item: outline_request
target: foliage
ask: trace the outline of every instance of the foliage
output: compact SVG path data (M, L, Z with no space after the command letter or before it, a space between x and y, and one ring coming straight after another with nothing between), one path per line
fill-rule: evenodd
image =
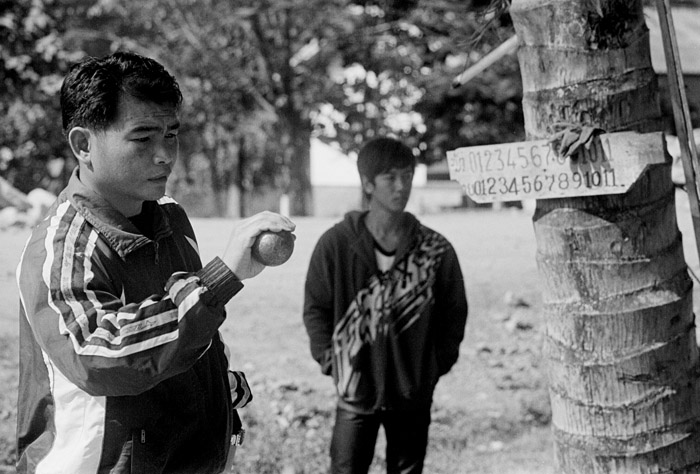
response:
M61 135L60 118L57 96L61 78L73 56L64 49L61 28L62 18L54 15L53 0L0 1L0 77L2 85L0 89L0 173L22 191L27 192L39 185L52 191L63 184L64 161L69 155Z
M32 186L41 182L45 161L52 156L68 156L57 126L56 89L67 63L83 55L101 56L117 49L132 49L160 60L179 80L185 97L181 143L182 168L177 184L187 186L204 160L211 176L207 181L218 198L218 214L226 214L227 193L233 184L244 194L265 185L291 193L295 215L310 212L310 136L337 142L345 152L355 152L366 139L378 134L393 134L406 141L428 162L444 159L444 151L459 146L509 140L521 130L518 66L512 57L486 71L480 78L458 89L451 88L452 79L512 33L506 17L483 8L487 2L449 0L401 1L243 0L82 0L12 3L14 19L4 14L3 25L17 18L35 18L21 24L42 26L34 29L0 28L16 59L3 62L2 70L32 67L32 80L14 75L4 79L24 91L9 119L3 121L2 145L12 150L12 167L35 169L20 181ZM15 95L8 87L0 107L9 108ZM6 165L2 175L11 177ZM490 29L481 26L490 19ZM500 10L508 5L500 0ZM52 84L48 91L41 84Z
M259 63L252 51L246 18L249 10L234 2L217 0L193 1L170 1L164 2L129 2L130 14L143 24L143 32L135 36L143 45L147 41L160 57L179 78L185 99L183 119L184 166L189 169L188 157L201 153L210 165L212 189L222 197L231 185L237 184L242 192L267 183L273 173L264 169L263 157L277 154L273 141L269 140L277 117L274 108L260 93L256 73ZM219 214L225 214L225 202L219 200Z
M335 130L326 126L322 134L336 136L345 150L356 150L367 138L382 134L395 134L420 151L423 162L432 162L444 159L446 150L473 144L506 141L523 129L520 111L521 91L517 63L513 56L486 71L482 77L465 86L454 90L451 83L467 66L476 62L513 32L506 17L502 15L503 5L490 6L477 2L433 1L421 3L397 17L395 11L385 11L370 3L357 13L357 30L343 45L344 77L340 96L328 96L335 118Z
M508 15L503 12L504 5L495 4L492 9L481 10L479 15L464 13L460 15L443 14L439 30L442 34L433 38L430 50L425 52L424 57L432 58L430 72L422 78L421 83L426 94L416 108L428 126L423 138L424 159L428 162L444 160L445 152L459 147L516 141L524 138L522 111L522 90L519 67L516 56L512 54L502 58L468 83L458 87L453 86L454 80L465 68L474 64L514 34ZM464 22L464 18L471 19L471 30L464 31L455 43L455 33Z

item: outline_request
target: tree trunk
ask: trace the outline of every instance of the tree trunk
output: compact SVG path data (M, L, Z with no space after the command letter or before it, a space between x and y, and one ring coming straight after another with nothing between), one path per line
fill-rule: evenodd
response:
M669 164L651 166L625 195L539 200L533 219L538 248L537 261L542 285L546 328L544 350L547 367L558 473L700 473L700 391L697 347L692 308L692 283L688 276L675 211L675 197ZM661 130L661 119L656 78L651 66L648 34L640 0L512 0L511 14L521 45L519 53L524 93L523 103L527 139L550 138L552 125L559 122L596 126L609 132L627 130L646 132Z
M239 139L238 148L238 157L236 178L235 181L238 192L238 214L239 218L247 217L247 204L249 187L247 174L248 172L248 152L246 146L246 139L245 134L242 134Z
M285 154L285 162L289 168L289 181L285 188L285 193L289 195L291 202L291 214L297 216L307 216L312 214L313 200L310 172L310 156L311 126L301 118L301 114L295 111L284 114L284 122L287 126L284 131L284 137L283 141Z
M205 154L209 159L211 186L211 190L214 206L214 212L217 217L224 217L227 215L228 201L228 190L226 186L224 177L222 176L223 170L221 169L219 157L220 151L218 147L216 146L211 147L207 146L204 151Z

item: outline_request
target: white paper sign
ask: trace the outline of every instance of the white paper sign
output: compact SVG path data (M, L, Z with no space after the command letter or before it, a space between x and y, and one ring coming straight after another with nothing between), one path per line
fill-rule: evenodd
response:
M547 140L508 143L495 145L467 147L447 152L447 160L451 179L459 182L468 196L477 202L484 203L530 199L553 198L625 193L636 181L648 165L667 162L663 132L641 134L634 132L617 132L601 135L593 139L590 149L584 149L572 157L558 156Z

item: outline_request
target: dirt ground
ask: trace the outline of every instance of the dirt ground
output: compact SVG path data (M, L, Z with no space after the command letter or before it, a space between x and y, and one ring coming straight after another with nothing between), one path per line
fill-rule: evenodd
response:
M435 399L433 441L448 445L448 449L435 449L435 459L429 454L428 462L444 463L425 472L466 473L546 473L551 460L549 445L549 402L540 369L539 352L540 341L538 308L542 305L536 276L535 247L530 215L520 210L474 211L422 216L421 221L445 235L455 245L464 273L470 306L470 312L459 362L439 383ZM280 385L314 388L313 395L325 394L325 400L333 400L331 381L321 375L316 363L309 357L308 342L301 320L303 281L311 250L318 237L334 220L321 219L297 220L297 245L293 257L284 266L269 269L246 285L248 291L229 310L232 316L222 330L244 362L244 368L254 384L261 386ZM459 470L449 470L444 465L447 456L452 456ZM259 296L267 291L268 308L260 308ZM260 318L244 316L258 311ZM216 227L216 221L202 223Z
M554 473L549 404L540 353L542 328L540 316L541 300L535 261L536 250L530 212L506 208L499 211L474 210L419 216L424 223L444 234L454 244L464 272L470 310L459 362L441 381L436 392L426 474L547 474ZM330 380L321 375L309 352L301 317L303 283L310 254L320 234L338 219L297 217L296 248L291 260L279 267L266 269L260 276L246 282L245 288L227 306L229 316L221 330L241 368L246 372L256 397L252 405L241 412L250 436L237 455L240 473L261 473L305 474L326 472L328 433L332 424L333 394ZM18 303L14 272L28 229L8 229L0 232L0 295L6 303L0 308L0 397L0 472L12 472L17 378L17 313ZM194 219L204 262L224 250L230 222L217 219ZM679 226L684 233L687 260L697 262L689 212L680 199ZM382 472L381 438L372 473Z

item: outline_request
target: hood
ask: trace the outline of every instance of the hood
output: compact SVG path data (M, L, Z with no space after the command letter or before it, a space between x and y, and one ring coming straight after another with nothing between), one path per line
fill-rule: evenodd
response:
M351 211L346 213L343 220L336 225L344 227L353 237L352 249L369 263L376 266L376 259L374 253L374 245L373 238L365 223L365 218L369 211ZM414 215L408 212L403 212L407 225L407 229L397 249L395 261L399 261L409 250L419 236L420 223Z

